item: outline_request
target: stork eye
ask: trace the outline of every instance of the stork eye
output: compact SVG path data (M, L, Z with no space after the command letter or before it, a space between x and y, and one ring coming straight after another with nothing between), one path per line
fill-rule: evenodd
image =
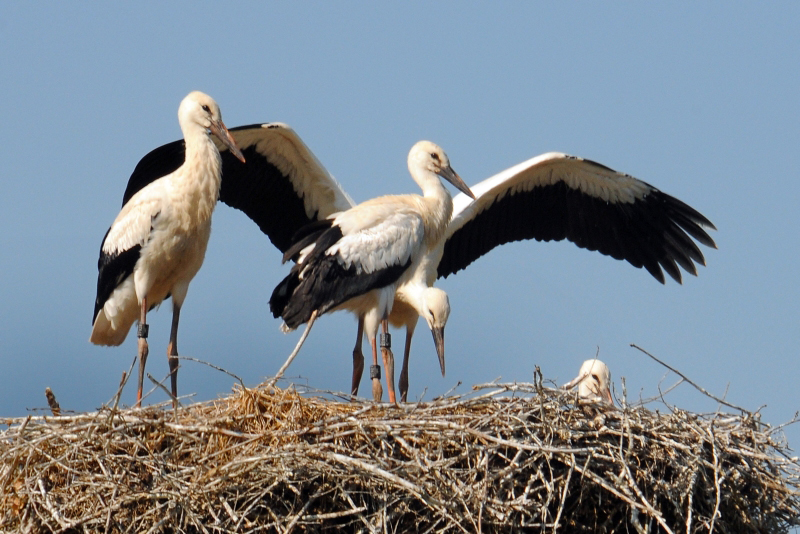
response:
M205 112L210 113L211 111L209 106L207 105L202 105L202 108Z
M440 159L439 155L436 153L431 153L431 157L436 161L439 161Z
M599 376L596 374L592 374L592 378L599 383L600 381Z

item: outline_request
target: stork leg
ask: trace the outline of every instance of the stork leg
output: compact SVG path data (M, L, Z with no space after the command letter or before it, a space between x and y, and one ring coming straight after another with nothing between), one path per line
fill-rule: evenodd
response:
M353 352L353 372L351 389L351 393L354 397L357 395L361 378L363 374L364 362L364 358L362 350L362 346L364 325L364 318L359 316L358 325L357 340Z
M170 338L167 350L167 354L170 372L172 397L173 397L173 407L177 408L177 377L179 364L177 344L177 335L180 312L180 306L175 304L173 299L173 313Z
M402 367L399 379L399 386L401 402L407 402L408 384L408 366L413 330L407 329Z
M371 337L370 342L372 351L373 361L370 371L370 376L372 380L372 386L373 398L376 402L380 402L382 397L382 388L380 380L380 366L378 365L377 354L377 342L376 337Z
M137 331L138 337L138 348L139 370L136 407L141 406L143 390L144 372L147 358L149 351L147 340L148 334L148 326L146 322L147 304L147 298L143 296L141 304L140 317Z
M381 349L384 365L386 370L389 399L390 403L396 404L396 398L394 384L394 357L391 348L391 337L389 333L388 319L383 319L381 322L382 326Z

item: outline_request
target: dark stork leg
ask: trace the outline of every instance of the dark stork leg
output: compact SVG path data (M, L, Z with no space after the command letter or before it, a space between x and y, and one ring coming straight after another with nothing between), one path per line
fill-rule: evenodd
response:
M380 402L382 397L382 388L380 380L380 366L378 365L377 354L377 342L376 338L372 338L370 341L372 351L373 363L370 369L370 377L372 380L372 386L373 398L376 402Z
M351 389L351 393L354 397L358 394L358 390L364 367L364 358L362 349L364 322L363 317L359 317L358 324L357 340L353 352L353 372Z
M385 369L386 369L389 400L390 403L396 404L396 398L394 384L394 357L391 348L391 336L389 332L388 318L381 321L383 334L381 336L381 350Z
M144 371L149 350L147 340L149 327L146 322L147 304L147 298L143 297L141 304L141 308L139 324L137 329L138 341L138 348L139 370L136 407L141 406L141 403L143 391Z
M404 352L403 362L399 379L399 386L401 402L407 402L408 384L408 366L413 330L407 329Z
M173 299L173 313L170 338L167 350L168 361L169 365L171 382L171 388L173 399L173 407L177 408L177 377L179 364L177 344L177 335L180 312L180 306L176 305Z

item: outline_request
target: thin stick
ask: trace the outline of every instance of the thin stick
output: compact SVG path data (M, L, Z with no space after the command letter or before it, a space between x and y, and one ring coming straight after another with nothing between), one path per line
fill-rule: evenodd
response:
M113 406L111 410L112 414L116 411L121 397L121 394L133 370L137 360L139 356L135 356L132 361L131 365L127 373L123 371L123 374L117 391L113 398Z
M678 375L699 391L710 398L724 405L752 416L752 412L740 407L727 402L713 395L709 392L689 379L687 376L662 361L637 345L632 343L630 346L637 349L668 369Z
M224 373L230 376L235 379L239 382L243 389L247 389L242 379L234 373L230 372L225 369L205 361L191 357L183 356L177 356L181 360L185 360L194 362L202 364L210 367L216 370Z
M275 376L268 380L265 384L269 387L272 387L283 375L299 352L307 337L317 317L317 310L314 310L307 324L304 332L297 344L295 348L281 368L278 371Z
M425 493L423 489L404 479L385 470L358 459L336 453L329 453L329 456L341 463L361 469L371 474L384 479L406 489L423 501L430 505L440 507L444 507L443 503Z
M159 388L167 394L170 398L174 404L177 404L178 400L162 383L157 380L149 373L147 373L147 376L155 386ZM166 376L164 380L166 380Z

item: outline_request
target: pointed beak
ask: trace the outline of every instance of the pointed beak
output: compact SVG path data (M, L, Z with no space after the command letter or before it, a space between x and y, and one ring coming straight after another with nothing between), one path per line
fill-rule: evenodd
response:
M219 138L222 143L227 146L231 153L244 164L245 159L232 136L221 120L220 121L212 122L209 128L212 133Z
M610 387L606 387L601 393L601 398L611 406L614 406L614 403L612 395L610 389Z
M470 198L475 199L475 197L467 185L462 179L450 166L442 169L440 176L449 182L459 190L469 196Z
M444 327L434 328L431 330L432 332L435 345L440 365L441 372L443 377L445 376L445 361L444 338Z
M569 382L563 385L562 389L568 390L575 387L576 386L582 382L588 375L584 373L578 376Z

